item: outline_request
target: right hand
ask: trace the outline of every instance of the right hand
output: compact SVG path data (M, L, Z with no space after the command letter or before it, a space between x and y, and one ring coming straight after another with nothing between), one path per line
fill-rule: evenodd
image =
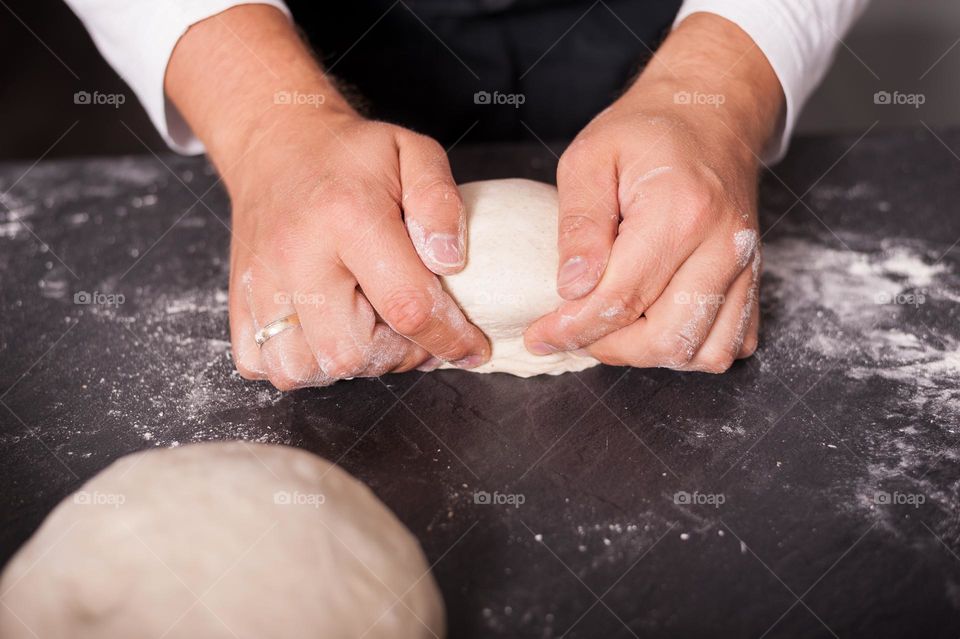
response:
M256 131L236 166L223 173L233 205L229 312L234 359L243 378L268 379L280 390L327 385L339 379L376 376L418 368L431 369L446 361L467 369L487 361L491 347L479 329L470 324L435 276L461 271L465 260L464 208L442 147L431 139L396 126L367 120L352 112L329 113L310 107L283 105L289 112L264 123L261 140ZM262 326L296 312L302 327L280 333L258 348L253 337Z

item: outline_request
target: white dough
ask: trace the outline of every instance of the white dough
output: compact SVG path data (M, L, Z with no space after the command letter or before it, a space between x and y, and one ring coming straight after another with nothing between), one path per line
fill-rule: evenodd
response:
M128 639L132 637L270 639L363 637L367 639L443 637L445 627L442 599L415 538L364 484L325 460L294 448L233 442L200 444L135 454L118 460L57 506L5 569L0 584L0 635L5 639L40 637L47 639Z
M491 339L492 357L488 363L470 370L481 373L504 372L523 377L583 370L600 363L593 358L563 351L542 357L529 353L523 343L523 332L533 321L557 308L563 301L555 290L558 261L557 237L558 198L555 186L523 179L504 179L467 183L459 187L466 208L468 236L468 258L466 268L459 273L441 278L445 288L459 304L468 318Z

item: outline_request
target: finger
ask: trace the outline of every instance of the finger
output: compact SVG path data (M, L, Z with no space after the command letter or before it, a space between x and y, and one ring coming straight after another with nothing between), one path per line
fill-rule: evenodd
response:
M749 293L748 302L750 313L746 323L746 327L743 331L743 339L737 355L738 359L752 356L758 347L760 322L760 304L759 295L762 257L758 249L753 259L752 269L753 277L752 286Z
M308 261L303 263L290 263L287 268L289 276L294 285L292 300L300 321L304 338L322 372L332 379L344 379L359 376L368 364L370 338L376 318L375 314L356 289L356 280L340 263L334 263L318 268Z
M236 274L231 279L229 294L229 324L233 359L239 373L244 378L250 380L266 379L266 374L255 339L256 332L252 315L249 309L246 290L242 282L243 275Z
M301 279L293 299L305 338L324 375L332 379L378 376L402 366L407 370L423 362L430 355L415 344L401 337L377 320L375 311L356 286L356 282L343 266L337 265L324 270L318 279L308 279L305 275L316 270L298 269Z
M598 285L590 294L583 298L563 303L557 310L537 320L525 333L525 344L532 353L541 355L584 347L607 335L634 323L662 293L678 269L697 247L699 235L678 227L673 217L648 211L643 214L629 217L621 223L620 232L614 243L609 262Z
M573 147L561 157L557 172L557 183L559 195L558 239L559 261L557 280L557 291L566 300L579 299L595 288L607 264L620 220L615 163L608 158L596 158Z
M751 357L756 352L759 342L760 314L758 302L753 305L742 345L737 355L737 359L745 359Z
M345 266L354 274L364 294L385 323L398 333L414 342L436 357L464 368L472 368L485 362L490 357L490 346L483 334L468 321L452 298L443 290L435 275L426 269L414 250L397 211L391 212L385 208L375 228L362 234L358 240L347 246L341 256Z
M457 187L453 179L445 151L439 144L430 138L410 132L402 132L398 140L403 214L408 233L419 256L428 269L439 275L451 274L460 271L464 267L466 254L466 228L464 206Z
M587 348L588 352L602 361L641 367L659 366L681 370L690 363L706 339L721 307L725 293L738 275L739 263L730 259L728 247L720 241L702 247L678 270L668 286L646 313L646 317L631 326L611 334Z
M753 313L755 289L752 270L746 267L737 277L727 292L708 335L689 363L682 369L714 373L721 373L727 371L737 357L744 343Z
M322 386L330 384L332 380L323 374L305 338L301 327L293 327L270 338L260 346L260 357L268 378L279 390L289 390L310 386ZM249 308L253 320L254 330L258 331L267 325L295 313L291 294L283 290L273 277L261 271L249 271L244 280Z
M692 360L684 369L715 373L726 372L747 344L747 357L756 349L759 315L756 311L758 301L761 258L760 244L755 229L745 229L734 234L734 246L737 264L743 268L729 288L709 334ZM749 335L750 343L746 344Z
M424 366L433 357L426 351L397 333L384 323L379 322L375 325L372 341L374 355L362 375L366 377L377 377L392 372L400 373Z

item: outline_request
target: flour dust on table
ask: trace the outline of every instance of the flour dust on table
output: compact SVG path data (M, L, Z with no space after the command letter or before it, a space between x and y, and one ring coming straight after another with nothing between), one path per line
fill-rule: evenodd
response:
M443 277L443 285L464 311L465 315L490 338L492 349L491 361L471 371L481 373L504 372L522 377L580 371L598 364L598 360L571 352L559 352L544 356L530 354L523 344L523 331L537 319L557 309L563 301L555 289L558 260L557 238L558 200L557 189L552 185L524 179L503 179L468 183L460 186L467 217L467 265L461 272Z
M416 539L366 486L335 465L300 449L233 442L200 444L133 454L114 462L59 505L7 566L0 581L4 604L0 611L0 636L9 639L32 637L117 639L131 637L226 638L242 636L283 638L315 637L420 638L445 636L445 618L441 596Z
M906 524L882 499L895 490L903 494L923 495L927 506L943 512L945 524L934 530L950 538L960 538L960 525L953 514L960 491L960 481L945 489L937 478L960 461L958 443L960 413L960 342L955 318L960 318L960 275L947 257L946 245L903 239L888 239L879 243L868 236L845 232L807 239L795 237L769 243L765 252L765 268L768 278L764 291L770 310L759 359L762 367L778 359L817 364L823 369L818 381L834 371L846 378L849 387L883 387L872 410L879 416L877 424L859 434L865 443L838 441L844 452L865 465L866 474L853 486L846 484L837 490L853 492L852 507L892 532ZM786 378L790 371L778 370L777 374Z

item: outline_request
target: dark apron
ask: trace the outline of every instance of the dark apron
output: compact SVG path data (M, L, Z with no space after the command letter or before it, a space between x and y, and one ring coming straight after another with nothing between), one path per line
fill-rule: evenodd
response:
M364 107L367 114L433 136L446 146L458 140L493 141L539 138L552 141L572 138L590 119L617 98L666 35L682 0L402 0L354 0L347 2L288 1L289 6L327 68Z

